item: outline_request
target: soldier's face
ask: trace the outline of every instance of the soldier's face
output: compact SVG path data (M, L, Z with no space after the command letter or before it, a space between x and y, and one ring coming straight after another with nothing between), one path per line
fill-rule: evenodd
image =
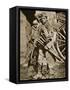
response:
M41 21L43 25L44 24L47 22L47 18L46 17L42 17Z
M37 25L34 25L35 28L37 28Z
M36 28L38 27L38 23L36 23L33 25L35 29Z

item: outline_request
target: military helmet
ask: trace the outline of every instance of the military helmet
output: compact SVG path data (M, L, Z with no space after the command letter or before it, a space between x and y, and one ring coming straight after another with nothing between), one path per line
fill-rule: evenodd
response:
M38 25L38 21L36 20L34 20L33 23L34 25Z

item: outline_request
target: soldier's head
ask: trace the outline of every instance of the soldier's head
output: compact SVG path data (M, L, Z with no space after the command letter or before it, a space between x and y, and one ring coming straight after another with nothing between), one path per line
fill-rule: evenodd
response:
M40 19L42 24L45 24L47 21L47 17L43 12L41 19Z
M37 20L34 20L33 23L33 27L36 28L38 27L38 23L39 24Z
M42 15L41 12L41 11L36 11L35 14L35 16L38 21L39 23Z
M47 21L47 16L45 12L43 11L36 11L35 16L39 22L42 22L40 23L45 24Z

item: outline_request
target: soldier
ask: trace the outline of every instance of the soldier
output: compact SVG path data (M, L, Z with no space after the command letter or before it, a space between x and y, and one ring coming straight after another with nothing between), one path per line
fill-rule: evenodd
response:
M40 12L40 14L38 13L38 15L36 16L38 21L41 23L41 27L39 31L40 31L40 34L42 37L40 42L43 45L43 48L41 48L39 49L39 54L40 54L40 52L44 54L44 58L43 59L41 58L38 60L38 68L40 68L38 69L38 73L39 75L36 75L41 77L42 75L41 75L41 67L42 65L44 66L45 64L48 68L46 72L48 72L47 74L51 71L49 70L49 63L47 62L48 59L47 59L48 54L47 53L49 52L46 50L51 49L54 46L54 43L56 39L56 32L53 32L53 28L50 25L48 21L48 16L46 15L46 13L42 13ZM46 60L44 64L44 61L46 57ZM45 43L44 43L44 40L45 40ZM41 55L38 56L41 57ZM40 63L40 62L42 62ZM43 56L42 56L43 57ZM42 60L41 60L42 59ZM48 71L49 71L49 72Z
M37 41L39 37L39 29L38 28L40 24L37 20L34 20L33 22L32 31L31 38L31 42L33 46L31 53L31 58L30 56L31 60L29 60L29 65L33 65L34 69L36 72L37 74L38 70L38 67L37 69L38 64L38 60L39 48L37 44Z
M43 43L44 45L43 40L46 41L42 38L40 38L41 36L41 29L43 25L42 24L40 21L40 19L41 15L38 19L33 21L34 26L33 24L32 29L33 27L32 32L34 43L34 47L36 44L36 47L34 51L33 58L37 56L38 57L34 59L36 59L36 63L37 67L36 66L37 70L37 75L34 76L35 79L42 78L41 69L41 68L44 64L47 65L46 62L45 64L46 58L43 56L46 54L43 54L42 49L44 52ZM34 54L38 53L37 54L37 55ZM38 22L37 23L37 21L38 21ZM35 29L36 29L36 30L35 31ZM45 37L44 36L44 38L45 38Z
M34 68L37 73L37 75L33 78L41 78L42 74L41 73L41 67L44 65L48 65L44 62L46 62L46 58L43 56L46 54L42 54L44 53L44 50L41 39L45 40L44 39L39 37L41 36L40 33L41 35L41 30L42 24L36 20L33 21L32 32L32 39L34 47L34 50L32 50L31 55L31 59L30 64L33 65ZM43 49L43 52L42 51ZM42 58L41 59L41 57L42 57Z

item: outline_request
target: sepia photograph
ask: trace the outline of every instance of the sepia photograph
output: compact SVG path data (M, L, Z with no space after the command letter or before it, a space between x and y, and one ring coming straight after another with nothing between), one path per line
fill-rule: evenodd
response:
M66 78L66 62L67 48L67 44L66 46L67 40L67 32L68 32L66 28L67 24L67 17L66 12L57 10L45 10L23 9L24 8L20 9L20 80L38 80L57 79Z

